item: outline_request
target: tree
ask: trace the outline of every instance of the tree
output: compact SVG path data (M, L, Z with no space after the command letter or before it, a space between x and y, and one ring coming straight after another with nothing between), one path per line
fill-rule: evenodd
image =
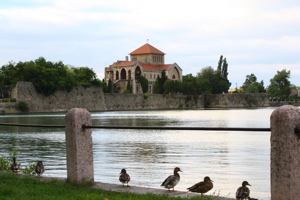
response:
M8 64L1 67L0 72L0 84L14 86L17 82L21 81L25 81L32 82L38 92L43 94L47 96L52 94L58 90L64 90L71 91L73 87L78 85L89 86L95 85L97 86L101 86L101 81L95 77L96 75L93 70L87 67L83 67L77 68L73 67L69 68L68 66L64 65L62 61L56 62L51 62L42 57L40 57L33 61L21 62L15 63L11 62Z
M251 75L247 75L245 81L242 86L242 87L245 92L249 86L254 83L257 82L257 77L253 74L249 74Z
M164 92L164 84L167 79L168 79L166 75L165 71L164 69L161 73L161 78L159 75L157 78L154 84L153 91L153 93L163 94Z
M290 78L290 71L288 71L285 69L281 70L283 71L277 71L277 74L271 79L270 80L270 84L268 88L267 89L267 93L269 97L283 99L287 99L291 92L290 86L292 85L288 79Z
M251 74L246 76L246 77L245 81L242 86L244 93L265 93L266 91L264 87L264 84L263 79L261 82L257 82L257 78L253 73Z
M221 73L222 66L223 60L223 55L221 55L218 63L217 71Z
M132 93L132 89L131 80L129 79L128 78L127 83L126 90L122 93L131 94Z
M148 79L147 79L143 76L141 76L139 80L140 83L142 88L143 93L149 92L148 91L149 84Z
M101 84L101 82L98 78L97 80L96 73L93 71L94 70L87 67L79 67L77 68L73 67L70 69L74 72L75 82L76 80L76 85L81 85L87 87L94 85L100 86Z
M214 94L227 93L229 88L231 84L228 80L228 79L224 77L221 75L219 70L216 70L216 71L210 66L203 68L197 75L197 84L198 90L197 88L197 93L201 94L202 93L209 93Z
M113 88L113 84L111 79L109 79L106 91L104 92L108 93L112 93Z
M174 80L168 79L165 82L163 88L164 86L164 94L174 94L179 92L180 90L180 86L179 82Z

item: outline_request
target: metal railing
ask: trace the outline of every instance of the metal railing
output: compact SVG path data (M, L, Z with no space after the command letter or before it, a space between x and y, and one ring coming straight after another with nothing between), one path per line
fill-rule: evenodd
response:
M153 126L103 126L93 125L87 126L83 125L82 127L83 129L87 128L98 129L140 129L167 130L185 130L206 131L249 131L266 132L270 132L272 128L253 128L233 127L173 127ZM65 128L65 125L51 125L31 124L22 124L4 123L0 123L0 126L11 126L32 127L53 128ZM296 127L295 132L295 133L300 134L300 129Z

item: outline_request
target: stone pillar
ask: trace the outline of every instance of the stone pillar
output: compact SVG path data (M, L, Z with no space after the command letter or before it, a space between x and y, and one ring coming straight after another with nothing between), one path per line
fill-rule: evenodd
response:
M300 139L299 135L295 133L295 128L300 128L300 109L293 106L288 105L282 106L273 111L271 118L271 200L300 200Z
M78 108L73 108L67 112L65 117L66 125L66 144L67 166L67 180L71 182L76 183L93 182L94 180L93 152L92 137L91 132L92 134L92 129L83 129L81 125L92 125L91 115L86 109Z

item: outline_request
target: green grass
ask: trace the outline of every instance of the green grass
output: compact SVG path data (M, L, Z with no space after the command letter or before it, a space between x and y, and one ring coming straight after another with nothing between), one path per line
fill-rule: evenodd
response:
M12 174L8 173L0 173L0 200L13 200L17 199L28 200L41 200L39 199L48 200L104 200L169 200L187 200L187 198L183 198L177 197L178 198L170 197L167 195L145 194L121 193L90 188L90 185L78 185L69 183L65 181L53 180L49 181L41 180L37 178L29 176L21 177L17 175ZM198 200L196 199L207 200L213 200L216 198L210 197L193 197L192 200Z

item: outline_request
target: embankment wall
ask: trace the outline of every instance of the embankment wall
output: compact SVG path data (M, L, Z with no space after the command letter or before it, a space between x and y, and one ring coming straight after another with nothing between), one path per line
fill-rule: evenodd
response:
M85 88L80 86L75 88L70 92L64 91L58 91L50 96L45 96L36 92L35 88L31 82L19 82L13 90L12 89L11 97L17 99L17 102L26 102L29 108L30 113L62 112L66 112L72 108L84 108L92 112L95 111L131 110L139 110L180 109L212 108L233 108L256 107L269 107L269 102L266 94L219 94L209 95L211 94L200 95L196 97L184 95L166 95L152 94L147 97L141 94L111 94L103 93L102 89L98 87L93 87ZM0 105L0 111L3 113L21 113L17 110L12 110L12 102L8 110Z

